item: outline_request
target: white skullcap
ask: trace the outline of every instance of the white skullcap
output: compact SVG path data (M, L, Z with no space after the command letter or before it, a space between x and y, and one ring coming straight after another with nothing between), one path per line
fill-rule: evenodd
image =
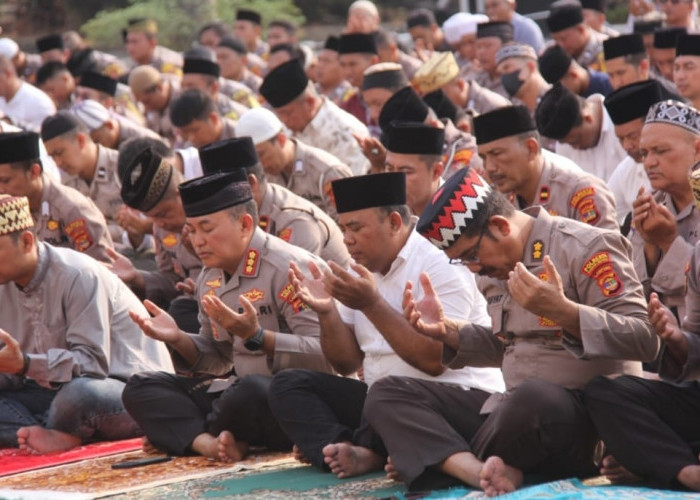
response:
M460 12L453 15L445 21L442 27L446 40L450 44L455 44L459 42L463 36L476 33L478 24L486 22L489 20L487 16L483 14L473 14L462 12Z
M94 100L89 99L78 102L70 108L70 112L84 124L90 132L98 129L103 126L105 122L111 118L109 111L101 104Z
M19 47L17 43L13 40L9 38L0 38L0 54L10 59L14 58L19 51Z
M240 118L235 128L235 133L236 137L241 137L250 136L256 146L257 145L273 138L283 130L283 125L276 115L271 111L262 107L258 107L246 111Z

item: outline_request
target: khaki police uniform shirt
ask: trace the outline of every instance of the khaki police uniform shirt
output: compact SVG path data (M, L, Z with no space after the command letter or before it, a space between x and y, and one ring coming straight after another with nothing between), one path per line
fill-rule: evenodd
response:
M263 231L274 235L296 246L303 248L327 261L331 260L346 268L350 261L350 256L344 244L342 233L333 219L309 201L302 198L284 187L268 182L265 189L265 194L259 208L259 226Z
M400 64L405 75L410 82L418 70L423 64L423 61L415 57L409 55L399 50L399 59L398 64Z
M237 121L249 108L240 103L233 100L227 96L219 92L214 100L215 101L215 105L221 117L232 119Z
M173 299L181 293L175 288L175 284L188 278L196 280L203 266L198 257L183 244L179 233L169 231L154 225L153 232L156 249L156 257L157 271L141 271L145 284L145 297L155 302L166 302Z
M506 99L509 99L509 96L502 84L500 77L496 78L495 80L491 78L490 74L484 70L478 70L474 75L473 79L469 82L475 82L481 87L500 95Z
M678 230L678 235L666 254L661 256L653 275L649 276L644 251L644 242L641 236L632 227L629 237L633 247L635 269L648 295L653 291L658 293L661 300L667 307L676 309L680 320L685 316L685 274L694 246L700 238L700 213L697 208L692 202L681 211L677 211L670 195L663 191L656 191L653 195L656 202L666 207L675 219Z
M127 73L127 67L119 58L112 54L105 52L92 49L91 56L97 67L97 71L110 77L116 79Z
M543 207L534 207L524 211L536 219L525 244L522 262L529 272L543 280L547 277L543 263L544 256L549 255L561 278L566 297L579 304L579 317L582 340L576 339L548 318L536 315L524 309L510 295L506 280L484 277L478 280L479 289L486 298L492 322L492 329L466 323L460 330L460 344L457 352L446 346L443 359L451 369L466 366L501 366L508 391L525 381L536 377L568 388L581 388L596 375L630 374L641 376L642 370L640 360L653 360L658 350L657 337L647 318L646 301L631 259L631 245L619 232L595 228L570 219L550 216ZM492 397L481 411L490 411L500 400Z
M130 139L136 137L157 139L163 141L162 137L152 130L148 128L138 125L131 120L120 115L113 115L113 118L119 123L119 131L117 149L121 144Z
M444 144L442 160L444 167L442 178L447 179L459 170L463 168L473 167L478 173L483 173L483 160L478 154L478 149L474 138L470 133L462 131L456 127L450 119L441 119L444 126Z
M182 70L184 63L183 57L180 53L165 47L157 45L152 59L150 65L157 69L160 73L173 75L179 78L182 78Z
M257 90L253 90L244 83L228 79L222 77L219 79L220 87L219 92L234 101L248 108L258 107L260 104L256 97Z
M351 169L330 153L304 143L301 141L292 139L296 147L295 157L293 162L291 174L267 175L268 180L285 187L297 195L310 201L337 221L337 213L331 187L332 180L350 177L353 175Z
M148 313L138 299L118 277L93 259L64 248L56 248L38 241L38 261L34 275L27 286L20 288L12 282L0 286L0 327L10 333L29 357L29 368L25 376L48 388L53 383L65 383L78 376L101 378L109 376L125 381L128 377L138 372L154 370L173 372L173 366L167 349L163 343L146 337L128 315L131 310L145 317ZM0 388L6 388L21 377L6 374L0 378Z
M165 80L169 83L170 89L170 95L168 103L162 111L147 111L146 116L146 126L160 136L172 146L175 142L176 136L174 127L170 119L170 107L180 94L181 89L179 79L168 78Z
M35 222L36 235L38 239L56 246L73 248L78 251L83 252L103 262L112 262L105 249L114 248L104 215L91 200L73 188L63 185L46 175L42 175L43 188L40 206L38 212L31 212Z
M475 112L478 114L483 114L498 108L511 105L511 101L499 93L484 87L474 80L468 80L469 88L467 96L467 104L465 110Z
M579 64L584 67L604 72L606 71L603 49L603 41L609 38L608 36L602 33L596 31L590 28L587 28L591 35L589 40L581 54L576 59Z
M271 375L285 368L303 368L330 373L331 369L322 353L319 340L320 328L317 314L307 307L297 295L288 278L289 263L295 261L303 270L311 260L323 266L318 258L306 251L256 229L236 271L232 276L228 276L219 268L204 268L197 282L196 296L199 303L205 295L215 295L236 312L243 312L238 297L243 296L249 300L257 311L259 324L265 330L275 332L274 356L269 357L262 351L250 351L245 348L243 341L209 318L200 307L199 320L201 326L199 334L189 334L200 354L194 365L182 367L192 372L224 375L234 367L239 377L254 374ZM176 359L176 363L184 364L181 359Z
M315 86L316 90L319 95L324 95L338 105L342 103L343 99L354 87L346 80L344 80L338 84L338 85L328 92L324 92L322 88L316 82Z
M121 242L124 234L123 228L116 223L115 218L123 204L121 196L121 182L118 176L118 151L98 145L98 156L93 179L90 183L76 175L64 175L63 184L73 188L92 200L105 217L111 237L114 242Z
M543 164L534 201L524 200L518 196L512 196L512 203L520 210L532 205L541 205L552 215L556 215L576 220L599 227L615 230L619 230L616 214L614 197L602 180L595 176L581 171L577 172L558 165L547 158L542 158Z
M261 85L262 85L263 79L260 75L254 73L246 67L243 70L243 75L239 82L247 86L255 95L258 100L261 98L259 90Z
M292 137L318 148L327 151L335 156L345 164L350 167L355 175L362 175L369 171L370 166L369 161L364 155L353 136L353 134L363 137L369 137L370 133L366 126L349 113L344 111L326 97L322 97L324 102L317 113L302 132L293 132Z

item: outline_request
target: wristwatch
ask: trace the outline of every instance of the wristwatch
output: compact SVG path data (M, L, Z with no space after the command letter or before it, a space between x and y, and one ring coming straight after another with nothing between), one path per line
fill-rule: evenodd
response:
M245 348L251 351L257 351L262 349L263 345L264 335L264 331L262 327L259 327L255 334L244 342Z

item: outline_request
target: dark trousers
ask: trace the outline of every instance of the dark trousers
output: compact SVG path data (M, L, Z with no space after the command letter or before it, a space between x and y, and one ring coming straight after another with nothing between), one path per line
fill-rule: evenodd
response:
M144 432L153 445L173 455L186 455L192 453L191 444L199 434L209 433L215 436L225 429L231 431L237 440L255 446L264 446L270 449L287 450L291 448L291 443L280 428L269 409L267 398L272 376L252 375L242 378L221 393L207 393L211 381L211 377L190 377L158 372L148 372L132 376L128 381L122 396L125 407Z
M360 381L303 369L289 369L277 373L272 382L269 393L269 403L272 411L282 429L314 466L327 470L322 450L327 444L349 441L356 445L368 448L385 457L387 452L378 436L362 417L362 412L367 391L367 385Z
M482 460L495 455L501 457L507 464L529 473L535 473L549 479L596 473L591 459L596 440L594 430L583 405L582 391L567 390L557 385L536 380L527 381L520 385L490 415L480 415L480 409L489 396L486 392L474 389L466 391L458 387L430 381L388 376L374 384L370 390L365 407L366 418L384 441L396 469L412 490L442 487L455 481L447 478L435 468L451 455L461 452L471 452Z
M700 387L696 381L680 385L629 376L623 376L612 380L605 377L599 377L590 382L585 390L586 405L593 421L606 445L607 450L628 470L661 487L679 487L676 477L682 468L691 465L698 465L698 454L700 447Z
M167 309L169 314L171 315L181 330L191 333L198 333L200 328L198 317L199 309L197 301L192 297L183 295L175 298L169 305Z

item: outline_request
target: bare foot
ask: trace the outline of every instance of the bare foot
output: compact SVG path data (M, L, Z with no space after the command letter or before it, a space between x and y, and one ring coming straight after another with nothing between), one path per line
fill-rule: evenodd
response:
M18 428L17 435L18 443L20 449L28 453L37 454L44 454L65 451L76 447L82 444L81 438L60 431L44 428L40 426L31 426Z
M387 474L387 478L396 481L402 481L402 480L399 474L396 470L394 466L390 456L387 458L387 462L384 469Z
M682 468L677 476L677 480L685 486L690 489L696 491L700 491L700 465L690 465Z
M210 433L202 433L195 437L195 438L190 446L193 451L205 457L215 460L219 460L219 448L218 439Z
M492 456L485 461L480 474L480 485L486 494L491 497L500 495L514 491L522 484L523 476L522 472L512 467L506 465L500 457Z
M310 465L311 464L311 460L306 457L296 444L293 447L292 451L294 459L304 464Z
M619 463L615 457L611 455L607 455L603 459L601 464L600 473L605 476L608 480L614 484L621 484L638 483L642 481L640 477L630 472Z
M230 463L239 461L243 459L247 453L248 449L248 444L236 441L233 435L230 431L224 430L219 435L217 439L218 447L218 459L221 461Z
M347 442L326 445L322 451L324 455L324 460L334 474L339 478L346 478L364 474L381 469L385 462L384 458L367 448L355 446Z
M142 449L143 452L149 454L155 454L162 453L162 450L161 450L151 443L149 439L145 436L143 436L141 441Z

